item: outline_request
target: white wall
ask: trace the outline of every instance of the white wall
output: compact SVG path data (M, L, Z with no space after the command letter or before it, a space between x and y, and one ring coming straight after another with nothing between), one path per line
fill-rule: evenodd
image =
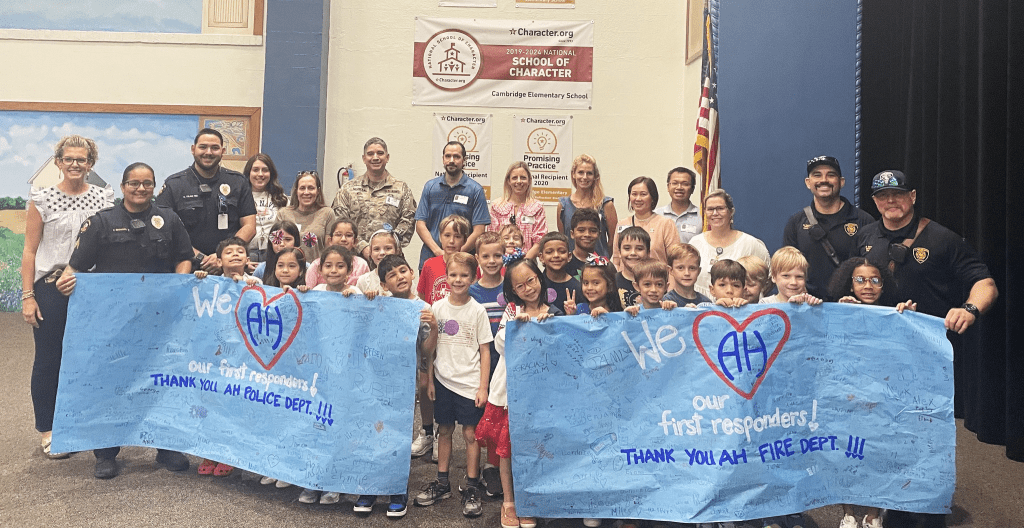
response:
M332 2L331 15L325 172L331 176L341 166L352 163L359 174L365 169L360 158L362 145L368 137L379 136L387 140L391 157L388 169L395 176L406 181L417 193L432 175L434 154L431 147L434 112L469 112L494 114L491 182L498 185L512 160L512 114L574 114L574 154L589 153L598 160L606 193L615 198L620 215L626 214L626 185L634 176L647 175L662 183L669 169L679 165L691 167L700 83L700 60L685 66L685 1L664 1L652 3L580 1L575 9L515 9L512 0L500 0L498 8L439 8L436 0L416 0L401 2L379 2L369 9L364 2ZM595 20L593 109L572 111L462 107L413 107L411 101L414 16L455 18ZM415 236L406 256L418 255L420 244ZM554 207L548 209L549 227L554 229ZM337 184L328 180L331 195Z

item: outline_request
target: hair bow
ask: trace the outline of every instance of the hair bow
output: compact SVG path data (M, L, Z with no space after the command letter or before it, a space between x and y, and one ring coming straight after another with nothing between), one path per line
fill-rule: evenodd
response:
M307 232L302 238L303 243L308 247L314 247L318 243L318 239L315 233Z
M588 265L601 266L606 266L609 264L609 260L602 256L595 253L591 253L587 258L586 262Z
M511 254L507 254L502 256L503 262L506 266L516 261L521 260L525 258L525 252L520 248L516 248Z
M285 233L282 229L278 229L280 230L273 231L270 235L269 239L272 244L282 245Z

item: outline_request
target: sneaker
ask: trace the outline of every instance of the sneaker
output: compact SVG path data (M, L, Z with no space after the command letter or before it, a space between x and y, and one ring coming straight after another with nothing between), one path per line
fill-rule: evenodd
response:
M396 518L403 517L407 512L408 494L400 494L398 495L391 495L388 507L386 513L387 517Z
M170 471L178 472L187 470L189 467L189 460L181 453L176 451L162 450L158 450L156 458L156 462L164 465Z
M339 502L341 498L340 492L334 492L325 491L321 495L319 503L324 505L335 504Z
M360 495L354 504L353 511L359 513L368 513L372 512L373 505L375 504L377 497L374 495Z
M277 479L265 476L261 478L260 483L262 485L269 485L278 482Z
M291 486L291 484L281 480L277 480L275 486L280 489L286 488Z
M851 515L844 515L844 516L838 528L860 528L860 525L855 517Z
M502 528L520 528L520 522L515 509L514 505L507 505L503 504L501 508L500 517L500 523Z
M602 523L602 519L588 518L583 518L583 525L588 528L598 528Z
M422 456L426 454L432 450L434 443L434 437L425 435L424 431L422 429L420 433L412 443L411 450L411 456L414 458Z
M423 491L416 496L415 503L418 506L429 506L443 499L450 498L452 494L450 484L442 485L437 479L426 486Z
M467 485L462 497L463 507L463 515L467 517L479 517L482 513L482 509L481 492L477 486ZM520 520L520 526L522 526L522 520Z
M784 525L782 520L779 518L766 518L761 521L762 528L783 528Z
M482 479L484 482L485 492L488 497L496 497L504 495L501 482L499 469L495 467L489 467L482 470Z
M95 478L100 479L109 479L115 477L119 474L119 468L115 459L107 459L97 458L94 473Z
M317 503L320 496L320 491L306 488L304 488L300 494L298 498L298 502L305 504L312 504Z
M867 521L867 516L865 516L862 523L862 528L883 528L881 517L877 517L870 522Z
M528 517L520 517L519 519L521 528L536 528L537 522L536 518Z
M803 516L803 512L786 516L785 520L785 524L786 528L804 528L805 524Z

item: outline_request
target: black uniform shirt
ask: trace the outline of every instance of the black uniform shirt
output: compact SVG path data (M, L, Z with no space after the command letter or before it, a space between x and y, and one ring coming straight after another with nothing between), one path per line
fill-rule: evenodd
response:
M797 247L809 262L809 268L806 279L806 287L810 294L823 299L828 299L827 289L832 275L838 267L828 255L820 242L811 236L810 224L802 210L789 219L784 230L783 245ZM814 216L826 233L826 237L834 249L840 263L849 258L860 255L857 235L862 227L874 222L873 216L855 207L844 197L840 197L843 207L835 214L821 214L811 205Z
M132 213L126 210L123 203L98 212L83 223L69 263L72 268L82 271L90 270L100 273L173 273L178 262L191 260L193 253L189 236L183 224L171 209L153 204L148 210L138 213Z
M210 179L200 177L192 166L185 170L168 177L155 203L171 208L177 213L188 232L194 247L205 254L215 253L217 245L223 240L235 235L241 226L241 218L257 214L249 182L241 173L220 167L216 175ZM227 229L218 229L218 216L222 211L228 215ZM204 183L210 192L202 192Z

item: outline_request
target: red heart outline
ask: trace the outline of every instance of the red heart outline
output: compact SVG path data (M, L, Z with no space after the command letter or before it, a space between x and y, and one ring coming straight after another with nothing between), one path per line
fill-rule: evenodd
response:
M268 371L272 369L277 362L293 341L301 325L302 317L302 306L295 292L294 288L290 288L286 291L281 292L268 300L264 289L258 285L251 286L247 286L241 290L235 309L235 313L236 325L244 341L249 352L264 369ZM260 356L255 351L247 335L245 330L242 326L238 315L241 302L245 292L251 290L255 290L259 292L262 298L261 305L265 307L286 295L291 295L296 305L298 315L294 326L288 338L278 351L269 364L265 364Z
M784 345L788 340L791 330L790 320L784 311L774 308L768 308L754 312L740 324L732 317L724 312L714 311L708 311L696 316L692 328L692 334L697 347L705 360L719 378L740 396L748 400L752 399ZM705 318L711 316L721 317L727 320L737 332L742 332L752 322L765 315L775 315L781 318L785 325L785 332L775 349L766 362L762 376L756 380L749 392L742 391L730 380L721 371L717 363L712 360L700 340L698 330L700 322Z

